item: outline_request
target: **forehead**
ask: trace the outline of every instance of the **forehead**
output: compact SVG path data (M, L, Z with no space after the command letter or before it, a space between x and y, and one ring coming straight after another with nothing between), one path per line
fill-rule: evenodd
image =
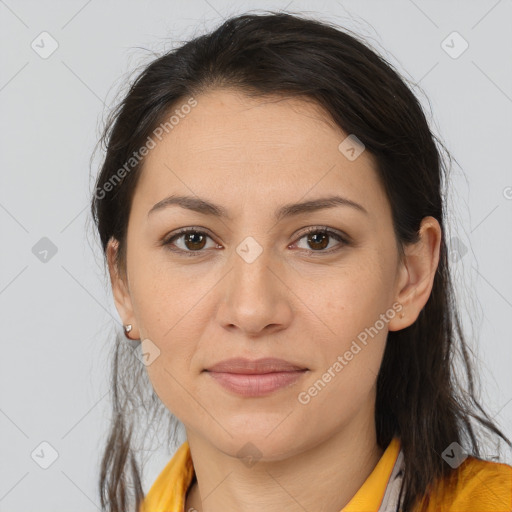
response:
M327 112L314 102L300 98L286 99L278 97L251 98L236 90L215 90L195 98L197 104L186 114L182 114L146 157L134 200L148 211L157 202L171 193L184 193L210 198L213 202L241 207L245 204L274 206L304 199L310 199L328 193L338 193L364 205L367 210L387 208L387 202L375 169L375 160L367 150L351 162L338 147L348 135L335 125ZM179 102L172 110L180 109Z

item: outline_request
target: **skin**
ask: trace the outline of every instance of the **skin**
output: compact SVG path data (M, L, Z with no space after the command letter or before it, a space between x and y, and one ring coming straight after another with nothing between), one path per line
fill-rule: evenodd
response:
M150 339L161 353L147 368L153 387L164 404L185 426L198 483L191 487L185 508L208 512L281 511L311 511L338 512L347 504L373 470L384 450L377 445L374 418L376 380L389 330L400 330L412 324L428 300L439 260L440 224L432 217L423 218L419 243L406 247L406 260L399 262L389 203L375 171L375 160L367 150L352 162L337 149L346 136L315 103L300 99L251 99L236 90L222 89L195 97L198 103L148 154L132 205L127 234L127 273L118 272L113 261L118 244L112 239L107 254L115 304L124 324L133 324L132 339ZM225 390L202 370L224 359L237 356L256 358L268 356L279 357L310 369L294 384L263 397L244 398ZM301 404L296 397L315 383L362 332L399 301L403 305L403 319L397 313L309 403ZM274 221L274 212L280 205L325 197L335 192L364 206L368 215L344 205ZM152 206L171 194L199 196L225 208L232 219L218 218L175 206L147 215ZM207 232L206 242L174 240L174 248L197 253L189 257L172 252L160 242L180 228L195 226ZM344 244L332 237L311 243L303 230L310 226L326 227L347 234L353 242ZM262 247L262 253L251 264L240 257L235 248L249 235ZM253 466L245 465L237 453L250 441L262 454Z

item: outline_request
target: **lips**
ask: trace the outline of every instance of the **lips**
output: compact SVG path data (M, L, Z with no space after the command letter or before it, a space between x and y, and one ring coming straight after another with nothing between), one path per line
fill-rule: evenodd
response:
M242 358L232 358L218 363L204 370L207 375L229 392L246 398L253 397L262 397L295 384L308 372L308 368L278 358L265 358L254 360Z
M306 367L295 364L282 359L274 358L263 358L255 360L252 360L244 358L232 358L220 362L206 369L205 371L222 373L243 374L249 375L254 374L262 374L282 372L293 372L307 369Z

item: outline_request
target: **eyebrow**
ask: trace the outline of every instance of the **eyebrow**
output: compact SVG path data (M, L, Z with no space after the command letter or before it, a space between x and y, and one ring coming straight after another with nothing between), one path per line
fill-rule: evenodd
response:
M297 203L287 204L279 208L275 213L275 220L279 221L285 218L320 210L343 206L348 206L368 215L367 210L360 204L342 196L333 195L308 201ZM148 212L148 217L152 214L172 206L176 206L206 215L211 215L217 217L223 217L232 220L225 208L198 197L172 195L156 203Z

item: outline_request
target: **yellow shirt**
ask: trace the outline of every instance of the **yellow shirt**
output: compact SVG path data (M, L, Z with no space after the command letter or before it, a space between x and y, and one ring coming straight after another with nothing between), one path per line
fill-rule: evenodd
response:
M455 486L441 484L431 498L428 512L512 512L512 467L506 464L480 460L470 456L456 470L459 474L458 480ZM397 498L403 472L403 456L399 439L395 437L387 447L374 469L354 496L341 512L389 512L396 509L392 504ZM195 475L188 442L184 441L154 482L146 496L139 512L184 512L186 494Z

